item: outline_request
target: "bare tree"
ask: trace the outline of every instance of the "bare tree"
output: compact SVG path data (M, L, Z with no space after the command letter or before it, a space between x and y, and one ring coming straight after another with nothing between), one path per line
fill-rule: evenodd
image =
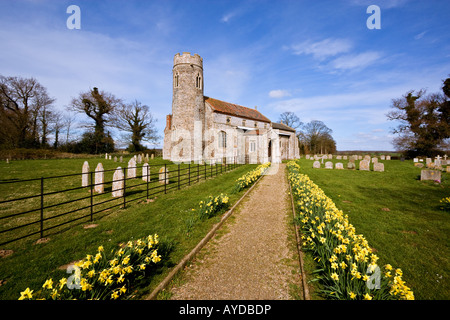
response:
M332 153L336 151L336 144L334 140L331 135L332 130L325 125L322 121L314 120L304 125L302 128L303 129L299 136L300 142L305 144L305 148L311 152L324 154L325 153Z
M0 76L0 115L2 122L11 131L2 133L7 134L10 138L9 140L13 147L26 147L39 145L38 136L38 121L39 111L43 108L51 106L55 99L50 98L45 87L43 87L35 78L9 77Z
M110 136L105 134L105 128L110 121L110 118L113 114L115 109L121 105L121 99L115 97L113 94L102 91L98 91L94 86L93 90L80 93L79 97L72 100L71 104L71 108L73 111L85 114L94 121L94 130L92 138L93 148L91 148L94 153L111 152L111 144L113 146L113 142Z
M156 118L155 120L150 112L150 108L146 105L141 105L143 104L136 100L129 104L123 104L115 110L114 123L113 121L115 127L127 133L126 137L131 143L129 147L130 151L140 151L146 148L142 144L143 141L154 143L159 139L155 126Z
M279 120L282 123L294 129L298 129L299 127L303 125L303 124L295 113L291 112L285 112L280 115Z

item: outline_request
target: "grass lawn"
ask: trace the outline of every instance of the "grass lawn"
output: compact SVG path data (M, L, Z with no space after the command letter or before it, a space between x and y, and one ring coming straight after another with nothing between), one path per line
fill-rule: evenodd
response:
M150 293L167 274L172 266L176 265L203 237L220 218L220 216L193 223L193 208L198 208L199 202L211 195L215 196L223 192L230 196L230 207L245 191L231 195L235 180L254 167L254 165L244 165L226 173L199 182L172 192L158 194L154 202L147 203L146 199L130 203L125 209L117 208L109 210L100 218L94 218L93 223L99 226L87 230L82 226L92 223L86 220L81 224L67 226L65 231L48 235L50 241L35 245L36 237L8 244L0 249L14 250L13 254L0 259L0 299L17 299L25 288L38 290L46 279L51 278L57 280L67 276L66 269L60 267L96 252L98 245L104 245L105 251L117 248L119 244L155 233L159 235L161 241L172 244L173 248L160 267L146 283L137 288L136 297ZM84 159L61 159L59 160L34 160L14 161L7 165L2 162L0 169L3 179L22 179L76 172L80 172ZM110 160L87 158L92 170L99 161L104 165L105 170L114 168L120 165ZM151 164L160 164L169 163L156 158ZM81 177L76 177L75 185L80 187ZM24 187L23 192L27 192L29 188ZM2 190L4 199L5 190Z
M385 172L325 169L312 169L313 160L300 159L301 172L307 175L335 202L336 206L349 216L349 221L355 226L357 234L363 234L380 259L378 264L383 265L388 263L403 270L405 283L414 291L415 299L450 299L450 213L440 209L439 200L450 195L450 174L442 172L442 180L440 184L430 181L420 181L420 169L415 167L412 161L382 161L385 166ZM342 162L346 168L347 160L332 160L333 163Z

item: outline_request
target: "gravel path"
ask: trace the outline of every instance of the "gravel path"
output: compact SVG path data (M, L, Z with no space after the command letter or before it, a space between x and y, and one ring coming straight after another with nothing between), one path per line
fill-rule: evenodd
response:
M172 288L172 299L220 300L224 299L237 300L284 300L291 299L289 283L299 285L300 281L298 261L295 249L287 239L294 235L293 227L289 222L292 217L289 194L289 188L285 172L285 165L281 164L277 170L271 169L276 174L264 176L258 184L249 194L223 226L227 232L220 237L215 237L200 251L199 256L185 271L183 284Z

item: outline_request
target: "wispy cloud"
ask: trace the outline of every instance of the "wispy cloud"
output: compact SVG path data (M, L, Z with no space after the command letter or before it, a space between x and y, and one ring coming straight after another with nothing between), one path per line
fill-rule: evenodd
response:
M427 32L428 31L423 31L425 32L422 32L416 35L414 38L416 40L422 39Z
M308 41L301 43L293 45L292 48L294 54L299 55L304 54L308 55L312 55L315 59L322 60L329 57L335 56L342 53L349 52L353 45L351 41L347 39L336 39L328 38L321 41L316 42L312 42Z
M337 58L329 64L335 69L345 70L354 69L362 69L374 63L382 57L381 53L369 51L371 52L365 52L358 54L354 54L344 55Z
M291 96L291 95L287 90L283 90L279 89L277 90L271 90L269 93L269 97L274 98L281 98L289 96Z

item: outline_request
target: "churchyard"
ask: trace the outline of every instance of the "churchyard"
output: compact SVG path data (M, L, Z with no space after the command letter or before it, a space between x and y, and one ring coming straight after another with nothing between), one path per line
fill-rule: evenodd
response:
M70 213L71 218L85 216L81 219L44 232L43 239L39 234L2 245L0 249L2 254L0 276L0 299L17 299L26 287L40 287L48 277L59 278L67 276L66 269L68 264L84 257L88 252L95 252L100 245L105 246L105 251L117 248L118 244L156 233L170 250L170 255L164 259L160 268L142 288L144 294L158 283L171 267L193 248L217 221L218 217L196 220L193 209L198 209L199 203L209 197L223 193L228 195L230 204L236 201L244 191L233 193L235 181L256 165L235 166L184 164L180 165L180 189L178 189L177 165L159 158L148 160L151 169L149 183L158 193L147 198L147 181L142 179L142 169L143 163L138 165L136 178L127 180L126 207L123 209L123 197L112 198L112 182L113 174L118 166L126 167L131 156L124 157L122 163L102 157L97 158L40 160L3 161L0 165L2 181L25 180L35 177L45 177L45 193L56 193L45 196L45 207L75 199L88 198L65 204L63 209L57 206L44 209L45 216L56 215L85 206L83 214L77 211ZM90 186L82 188L82 168L84 161L88 161L92 172L101 162L105 173L103 193L94 192L94 203L106 202L94 210L100 213L94 216L92 222L89 214L91 197ZM40 193L40 179L19 183L0 184L2 201L12 198L28 197ZM25 212L35 206L36 199L24 199L21 204L15 206L10 203L1 203L1 216L11 215L15 212ZM39 209L31 219L32 212L23 218L19 215L11 224L2 223L2 230L34 221L39 220ZM170 184L166 185L160 183L159 170L154 169L168 168ZM66 214L44 223L62 222ZM70 190L61 194L56 192L64 189ZM187 179L190 168L190 185ZM7 241L4 231L2 241ZM51 212L57 208L64 211ZM61 178L49 179L54 176L61 176ZM17 233L25 232L17 228ZM39 208L40 199L36 202Z
M142 164L138 165L137 178L126 181L127 187L126 207L122 208L122 197L112 198L112 177L117 167L126 167L131 157L124 158L122 163L102 157L78 159L29 160L2 162L0 166L3 181L36 177L65 176L57 179L45 179L45 190L50 193L63 189L76 189L61 195L55 192L53 202L65 202L74 197L88 197L67 205L69 210L74 210L80 205L89 207L91 195L89 186L80 190L82 183L81 169L84 161L88 161L91 172L101 162L105 173L105 184L103 194L95 192L95 201L109 201L99 207L100 214L94 216L92 222L89 215L74 224L64 225L46 232L41 240L39 234L1 246L0 299L17 299L21 291L28 287L38 288L50 277L57 279L67 276L66 269L68 264L96 251L98 246L103 245L106 251L116 249L120 244L152 234L159 234L167 255L147 280L134 288L133 297L138 299L150 293L168 273L203 237L219 219L220 215L202 221L195 218L195 210L204 199L224 193L228 194L230 206L241 197L244 191L234 193L236 180L256 166L244 165L222 173L215 171L219 166L192 166L193 173L199 172L198 183L193 174L192 184L177 188L178 178L170 178L174 189L146 198L147 181L142 179ZM313 167L314 160L307 159L303 156L298 162L302 172L310 177L349 219L359 233L364 235L373 250L380 258L378 265L390 264L402 269L404 279L414 292L415 299L450 299L450 283L448 278L450 262L448 211L442 210L440 200L448 196L450 186L449 173L442 172L440 181L421 181L421 168L415 166L413 160L378 160L385 166L381 172L374 171L372 159L369 171L359 169L359 159L354 169L348 168L351 159L342 157L324 160L319 169ZM40 179L22 184L1 184L2 200L39 194L40 183ZM176 172L177 166L160 158L148 160L151 168L149 181L161 188L159 172L153 168L170 167L169 173ZM306 254L307 273L311 274L316 267L314 259ZM41 202L39 198L26 200L20 207L20 211L27 211L33 201ZM11 214L15 208L7 203L2 203L2 215ZM325 162L332 162L332 169L325 169ZM310 282L313 294L318 283ZM119 206L108 209L116 200ZM186 165L181 165L180 170L186 169Z
M421 181L421 168L414 166L413 160L380 160L384 165L384 172L367 171L358 169L358 161L356 161L356 169L346 169L350 159L326 159L319 169L313 167L313 160L303 158L297 161L301 167L301 172L309 176L333 201L339 209L343 211L359 233L364 235L375 252L380 258L379 266L389 263L402 269L404 279L413 290L416 299L450 299L450 281L448 277L450 273L450 236L449 212L442 209L440 200L450 195L450 173L439 171L441 178L439 182L434 180ZM328 160L334 164L333 169L325 169L324 165ZM335 169L335 164L339 162L343 163L344 170Z

